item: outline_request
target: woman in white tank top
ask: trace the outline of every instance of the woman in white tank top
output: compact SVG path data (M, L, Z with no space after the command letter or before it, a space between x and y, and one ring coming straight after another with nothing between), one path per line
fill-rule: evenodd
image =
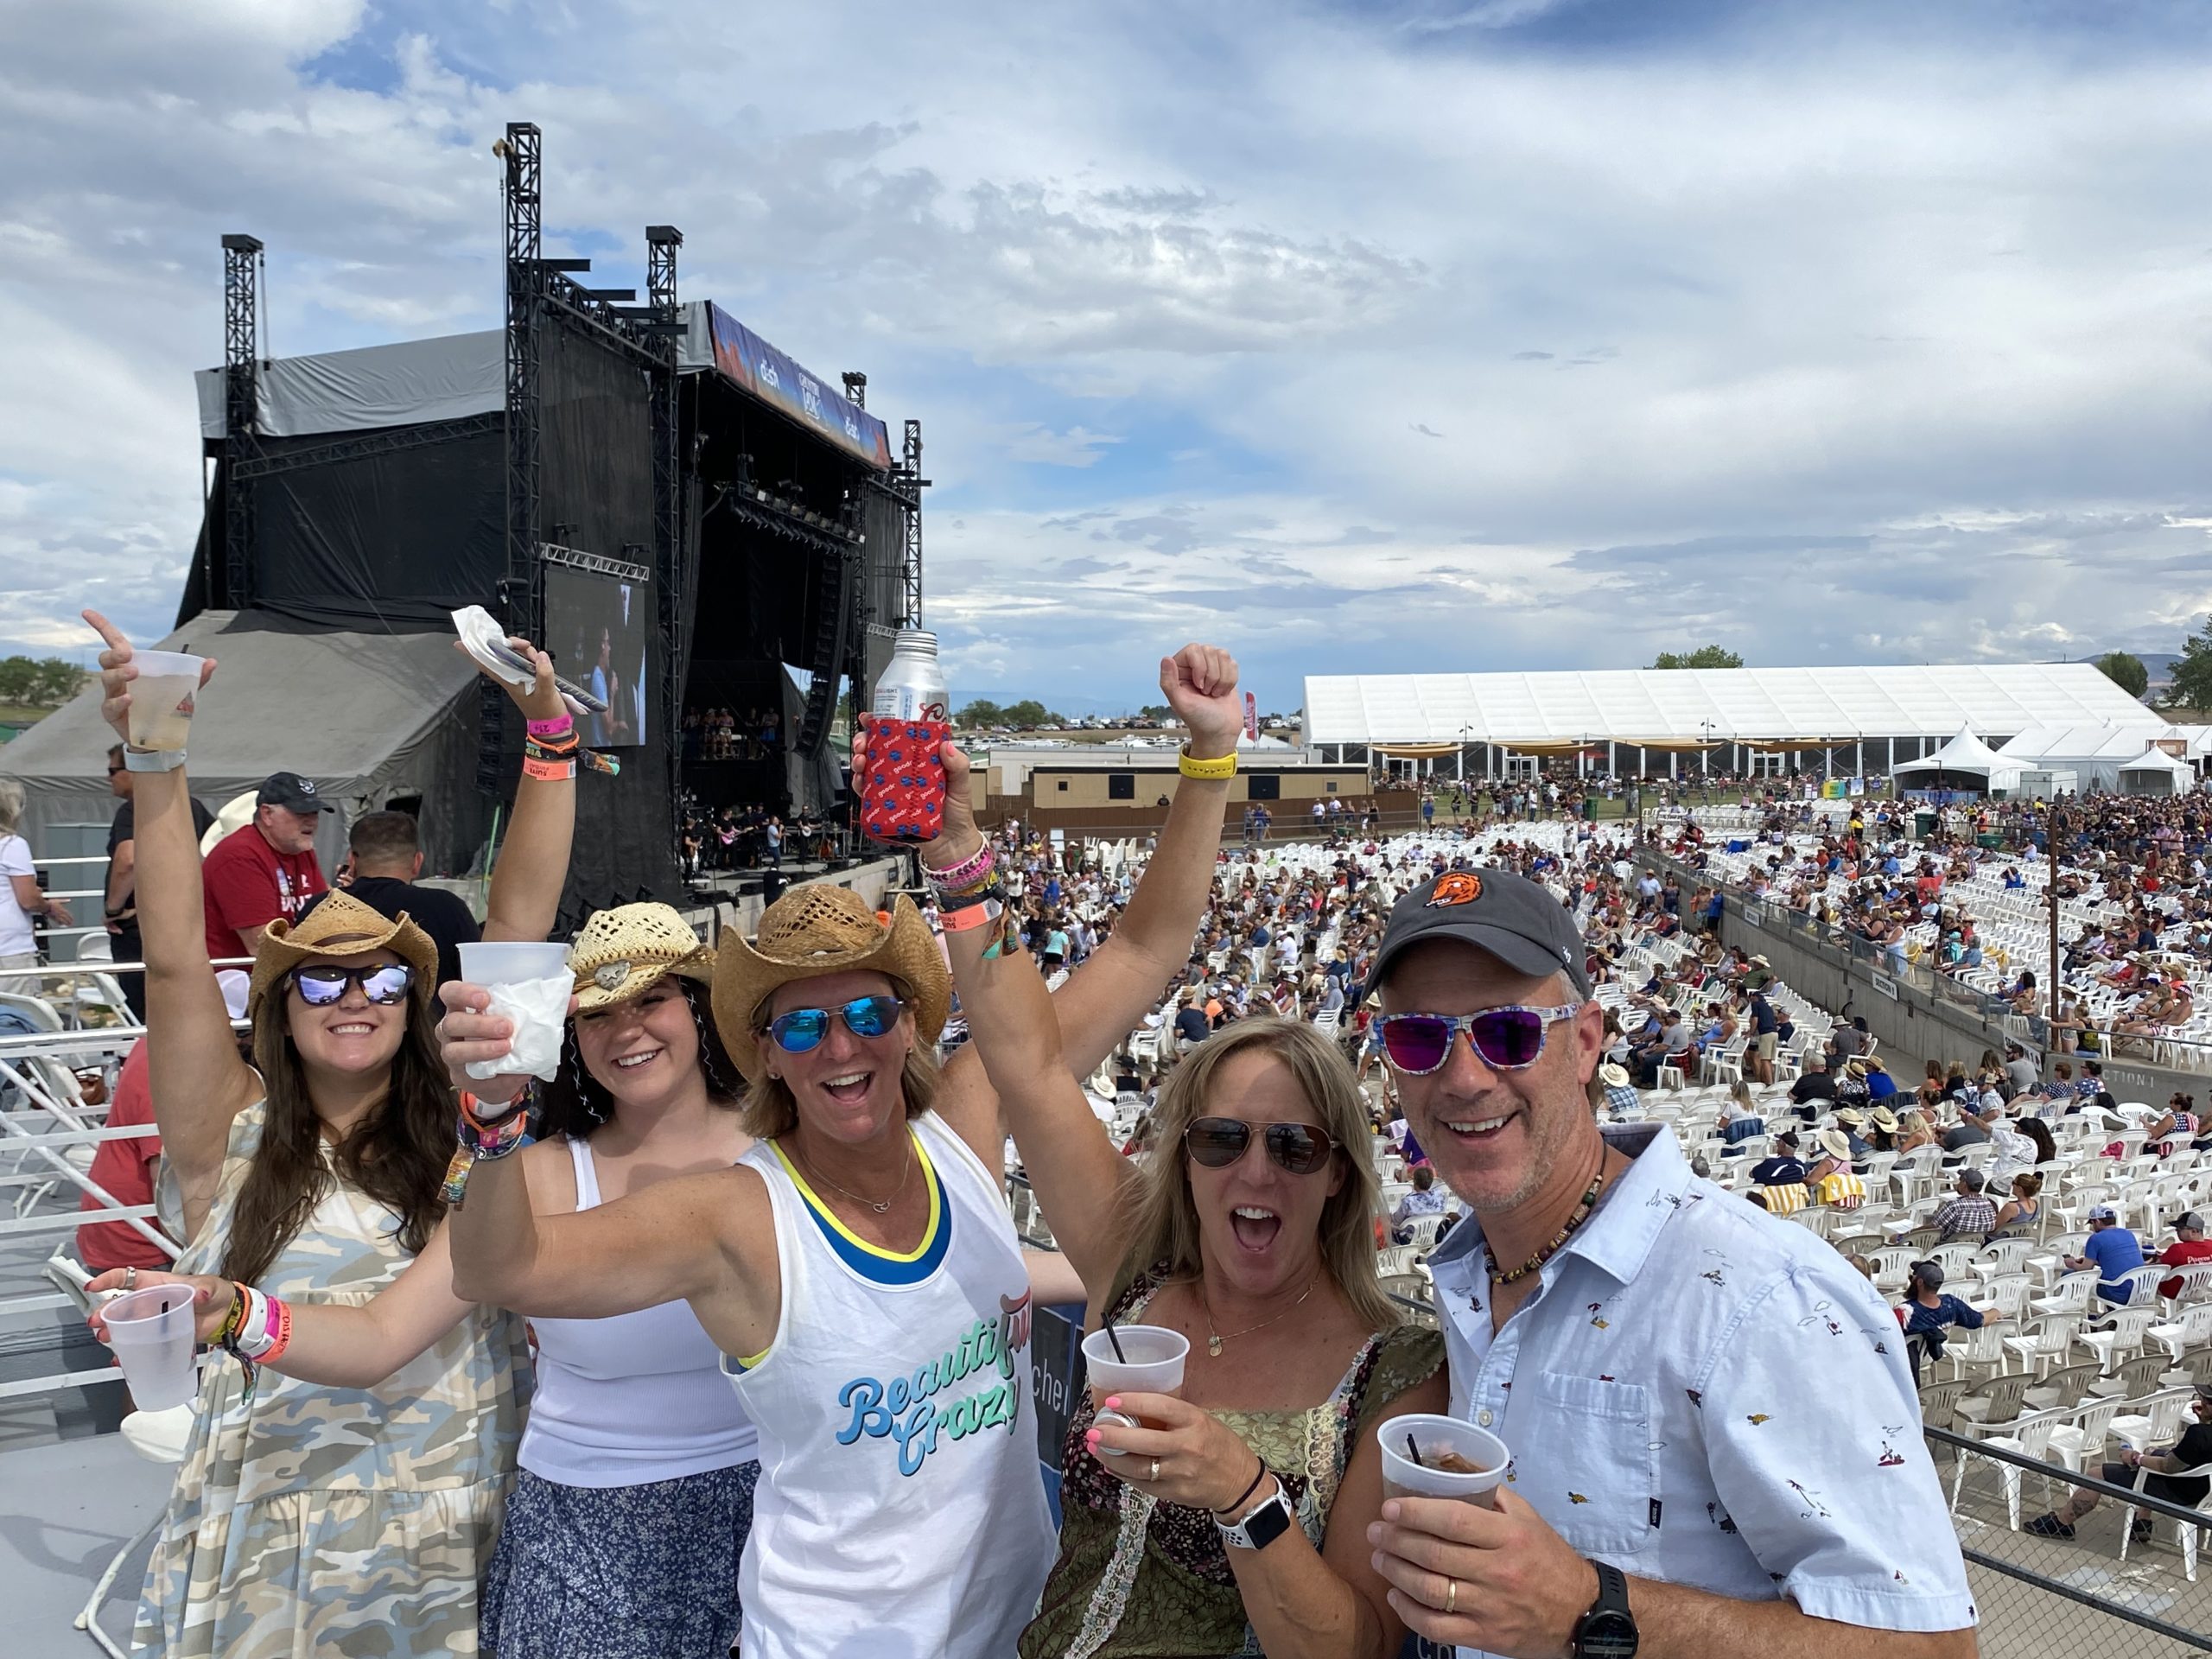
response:
M790 892L763 915L756 947L726 942L715 969L715 1020L748 1084L745 1126L760 1140L736 1168L668 1180L645 1198L562 1214L537 1204L505 1158L479 1164L454 1230L455 1281L465 1293L540 1317L596 1319L685 1299L715 1344L760 1434L762 1471L742 1573L745 1659L1005 1656L1033 1610L1054 1549L1028 1414L1028 1284L1000 1185L1004 1142L996 1100L973 1058L941 1075L932 1056L951 998L943 950L908 899L882 918L851 889L811 885ZM1128 920L1055 1006L1068 1064L1086 1071L1135 1023L1185 959L1210 882L1226 782L1186 780ZM1217 650L1192 645L1162 670L1170 700L1193 729L1232 737L1240 719L1233 663ZM443 1032L449 1066L502 1056L505 1035L472 987L454 987ZM948 790L947 823L975 839L963 789Z

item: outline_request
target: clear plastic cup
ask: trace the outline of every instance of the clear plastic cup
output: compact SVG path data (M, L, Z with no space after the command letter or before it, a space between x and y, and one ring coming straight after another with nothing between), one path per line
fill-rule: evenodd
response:
M1510 1457L1507 1448L1497 1436L1463 1421L1440 1414L1409 1414L1386 1420L1378 1432L1385 1497L1438 1497L1455 1499L1486 1508L1495 1508L1494 1491L1503 1480ZM1472 1465L1474 1473L1446 1466L1452 1460ZM1421 1459L1417 1464L1408 1454L1408 1437Z
M556 943L504 941L468 943L459 945L461 978L472 984L487 986L518 984L554 977L568 971L569 946Z
M1096 1404L1121 1391L1175 1395L1180 1389L1190 1344L1184 1334L1164 1327L1137 1325L1117 1325L1110 1335L1103 1328L1085 1337L1081 1346L1086 1363L1087 1384ZM1128 1412L1104 1410L1102 1403L1094 1418L1099 1426L1145 1427L1141 1421ZM1102 1446L1096 1449L1101 1456L1123 1456L1125 1452ZM1115 1341L1119 1340L1121 1357L1116 1357Z
M188 1285L156 1285L128 1292L105 1303L100 1310L111 1346L123 1369L137 1408L146 1411L164 1410L189 1402L197 1396L197 1378L194 1362L195 1319L193 1287Z
M131 660L138 673L130 686L130 704L126 719L130 746L141 749L172 753L186 749L204 658L187 653L134 650Z

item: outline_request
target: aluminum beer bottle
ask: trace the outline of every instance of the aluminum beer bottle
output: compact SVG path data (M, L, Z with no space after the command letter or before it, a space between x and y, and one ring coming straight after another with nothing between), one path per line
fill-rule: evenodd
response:
M893 656L874 688L870 714L861 721L868 738L865 775L857 779L862 832L879 842L932 841L941 830L946 782L939 747L950 734L949 693L938 658L936 635L919 630L906 630L896 637Z

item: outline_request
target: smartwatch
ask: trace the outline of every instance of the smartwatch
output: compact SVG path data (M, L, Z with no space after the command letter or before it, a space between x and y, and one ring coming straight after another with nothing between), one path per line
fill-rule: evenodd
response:
M1572 1651L1574 1659L1633 1659L1638 1649L1640 1637L1629 1605L1625 1575L1609 1563L1593 1560L1590 1563L1599 1578L1599 1594L1578 1622L1573 1634Z
M1290 1504L1279 1483L1275 1491L1235 1524L1216 1522L1225 1544L1231 1548L1256 1551L1265 1548L1291 1528L1294 1516Z
M175 770L185 765L186 754L183 750L164 751L150 751L137 749L125 745L124 758L124 771L130 772L161 772Z

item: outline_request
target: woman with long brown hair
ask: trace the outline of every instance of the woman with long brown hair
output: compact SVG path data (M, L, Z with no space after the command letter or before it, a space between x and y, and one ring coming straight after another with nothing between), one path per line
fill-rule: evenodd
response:
M250 995L253 1064L241 1059L206 950L200 859L181 756L125 749L134 783L140 922L146 959L151 1099L164 1150L163 1211L188 1243L176 1264L182 1274L219 1271L267 1301L366 1303L421 1253L442 1252L442 1183L453 1149L453 1101L432 1032L436 949L420 928L334 893L298 924L273 921L256 950ZM175 1659L354 1650L367 1640L391 1652L474 1651L479 1574L490 1554L527 1393L527 1358L519 1320L487 1308L459 1323L413 1363L373 1389L329 1388L218 1360L205 1368L188 1446L155 1548L134 1639ZM566 859L574 784L531 780L522 785L499 870ZM135 667L130 641L96 613L85 614L102 636L103 715L126 741ZM494 874L486 938L543 938L554 915L531 908L513 879ZM537 671L532 686L510 694L533 721L564 719L549 662L517 640Z

